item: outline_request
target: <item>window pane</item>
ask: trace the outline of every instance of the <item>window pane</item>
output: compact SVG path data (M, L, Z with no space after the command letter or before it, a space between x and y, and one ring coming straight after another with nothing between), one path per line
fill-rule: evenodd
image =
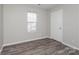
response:
M27 22L36 22L37 18L37 17L36 13L27 13Z
M28 32L35 31L36 31L36 23L28 23Z

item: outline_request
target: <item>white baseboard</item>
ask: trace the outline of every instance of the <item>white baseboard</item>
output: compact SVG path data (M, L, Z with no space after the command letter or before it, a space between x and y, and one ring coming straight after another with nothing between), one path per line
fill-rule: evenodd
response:
M0 56L3 49L3 45L2 48L0 50Z
M79 50L79 48L71 45L64 42L61 43L74 49L75 49Z
M62 41L63 42L59 41L60 42L65 45L71 47L71 48L79 50L79 48L66 43ZM50 38L52 39L51 36ZM55 40L55 39L54 38L54 40ZM57 40L56 39L56 41L57 41Z
M64 41L60 41L55 39L51 37L49 38L52 39L62 43Z
M32 39L27 40L23 41L16 42L5 44L3 44L2 49L1 48L0 53L5 45L6 46L18 44L25 42L34 41L35 40L39 40L45 38L51 38L47 36L46 36L44 37L43 37ZM79 50L79 48L71 45L64 42L60 42L63 44L72 48Z
M3 44L3 47L12 45L19 44L25 42L27 42L37 40L45 38L48 38L48 36L44 36L46 37L43 37L32 39L22 41L16 42L11 43Z

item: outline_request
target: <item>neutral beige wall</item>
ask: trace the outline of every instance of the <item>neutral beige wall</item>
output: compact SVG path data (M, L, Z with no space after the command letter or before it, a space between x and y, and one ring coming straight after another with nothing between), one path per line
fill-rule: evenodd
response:
M71 46L79 48L79 5L58 5L54 7L51 11L51 12L55 12L54 11L59 9L63 9L63 39L64 43L65 43Z
M3 14L4 20L4 43L5 45L8 44L17 42L22 41L26 41L27 39L27 41L32 39L44 37L49 36L49 28L48 21L49 23L48 16L48 12L42 9L40 9L36 7L35 7L32 5L3 5L3 10L4 14L3 12L4 16ZM27 32L27 24L26 19L27 21L27 14L26 16L27 12L36 12L38 14L37 23L37 31L33 33L34 32L29 32L31 33Z
M3 41L3 25L2 14L2 5L0 5L0 52L1 52Z

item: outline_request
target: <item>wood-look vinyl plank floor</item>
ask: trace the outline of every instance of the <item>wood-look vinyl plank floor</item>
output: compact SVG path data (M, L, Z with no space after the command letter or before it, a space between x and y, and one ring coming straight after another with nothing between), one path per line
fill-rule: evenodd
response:
M43 39L32 41L19 44L8 46L6 46L4 47L2 52L1 55L79 55L79 50L74 49L63 44L55 40L47 38L46 38L44 39Z

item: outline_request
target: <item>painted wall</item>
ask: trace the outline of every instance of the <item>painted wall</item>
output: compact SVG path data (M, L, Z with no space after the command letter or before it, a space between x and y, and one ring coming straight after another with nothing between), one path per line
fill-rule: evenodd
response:
M64 43L65 43L73 47L75 47L79 48L79 5L58 5L56 6L50 11L53 12L56 10L63 9L63 39Z
M50 17L51 15L51 20L50 18L51 22L51 24L50 27L51 25L50 29L51 27L50 31L51 37L50 35L51 38L61 42L63 41L63 10L61 9L57 10L55 12L51 12Z
M3 15L4 27L3 26L4 32L3 31L4 37L4 45L11 43L13 43L21 41L28 41L32 39L43 37L49 36L50 34L49 35L50 29L49 31L50 25L49 27L50 22L48 21L51 21L47 19L49 19L49 15L48 11L42 10L44 9L40 9L36 7L35 7L32 5L4 5L3 8L3 13L4 11ZM74 46L78 48L79 48L79 30L78 32L79 28L79 22L78 24L79 20L79 5L57 5L53 8L52 8L51 12L55 12L53 11L61 9L63 10L63 39L64 43L68 44L72 46ZM37 31L33 33L31 33L27 32L27 24L26 19L27 21L26 15L27 17L26 13L30 11L35 12L38 14L38 18Z
M79 48L79 33L78 35L79 31L79 22L78 24L79 20L79 5L68 5L63 7L67 7L65 8L64 9L65 13L64 11L64 41L69 44L71 45Z
M29 40L43 37L48 37L49 35L49 28L48 21L49 23L48 16L48 12L42 9L40 9L36 7L35 7L32 5L3 5L3 10L4 14L3 12L4 22L4 45L13 43L23 41L31 41ZM26 23L27 19L27 12L36 12L38 16L37 21L37 31L35 32L27 32L27 21Z
M0 53L2 48L3 42L3 25L2 14L2 5L0 5Z

